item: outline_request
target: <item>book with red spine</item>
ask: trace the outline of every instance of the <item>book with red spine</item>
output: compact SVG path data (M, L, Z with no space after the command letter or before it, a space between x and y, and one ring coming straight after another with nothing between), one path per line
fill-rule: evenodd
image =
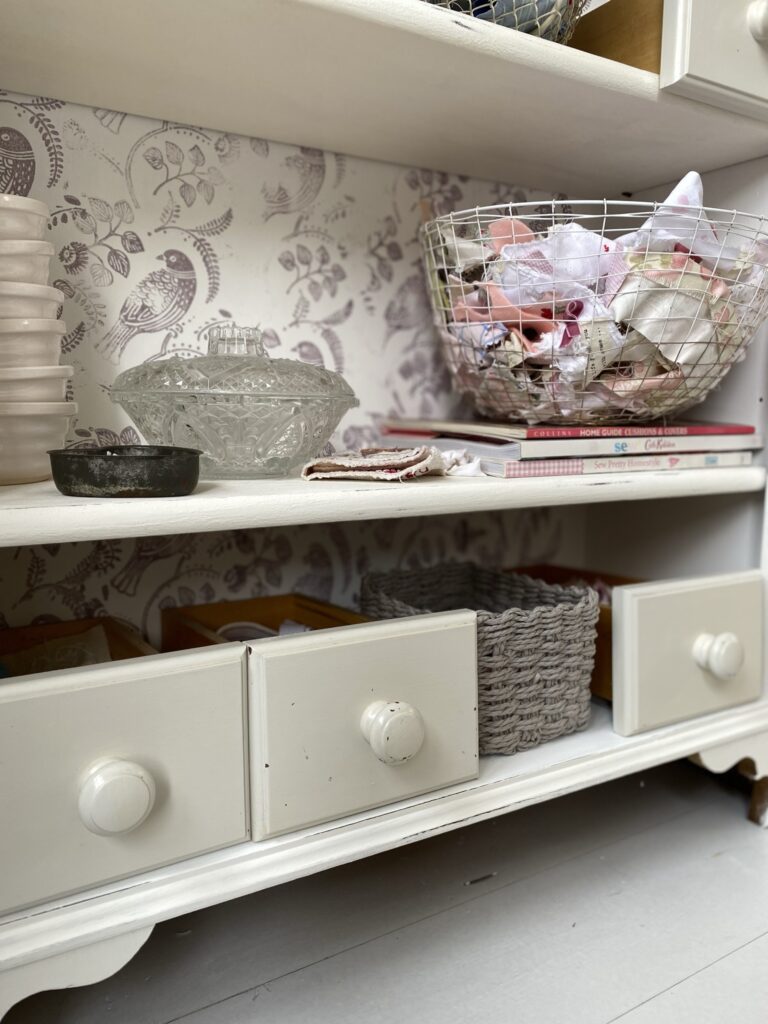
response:
M755 426L733 423L678 422L671 424L657 424L574 426L530 425L483 421L465 421L405 418L385 420L380 428L383 435L394 434L406 434L426 436L446 436L487 441L553 440L607 438L674 437L730 435L751 435L755 433Z

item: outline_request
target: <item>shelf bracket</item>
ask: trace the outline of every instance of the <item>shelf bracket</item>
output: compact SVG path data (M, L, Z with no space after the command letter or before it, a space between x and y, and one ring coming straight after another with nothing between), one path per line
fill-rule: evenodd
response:
M31 995L52 989L69 988L92 984L110 977L128 963L148 939L154 926L150 925L131 932L112 937L92 944L76 947L42 960L32 961L4 970L0 969L0 1022L15 1004Z
M768 828L768 733L763 732L724 743L701 752L691 757L692 761L714 773L720 774L733 768L737 768L741 774L752 782L752 795L748 814L749 820L763 828Z

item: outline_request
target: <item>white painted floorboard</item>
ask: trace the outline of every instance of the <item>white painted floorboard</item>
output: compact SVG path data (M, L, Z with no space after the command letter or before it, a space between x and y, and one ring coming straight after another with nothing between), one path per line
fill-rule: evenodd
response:
M768 994L768 835L744 820L746 797L685 762L611 783L164 924L130 965L112 979L85 989L33 997L8 1014L6 1024L331 1024L473 1024L490 1020L520 1024L726 1024L766 1024Z
M699 1024L720 1024L726 1022L737 1024L764 1024L768 1017L768 936L763 935L622 1017L622 1024L686 1024L690 1021Z

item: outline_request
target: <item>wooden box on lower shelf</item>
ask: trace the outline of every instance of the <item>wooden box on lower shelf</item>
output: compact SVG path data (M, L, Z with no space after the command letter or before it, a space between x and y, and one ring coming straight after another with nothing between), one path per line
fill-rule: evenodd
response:
M656 74L660 72L664 0L612 0L582 17L570 42L571 47Z
M599 612L594 669L592 677L591 689L592 695L612 701L612 606L601 603ZM580 581L590 584L600 582L611 588L641 582L639 579L599 572L548 565L536 565L517 568L514 571L542 579L549 583L567 585Z
M352 611L296 593L292 594L166 609L162 613L162 647L165 652L231 642L218 634L217 630L234 622L253 622L276 631L285 621L290 620L315 630L368 622L366 617Z
M12 678L32 672L74 667L80 664L94 664L104 661L117 661L157 654L157 650L147 643L140 634L120 621L107 617L38 624L0 630L0 669L6 657L8 666L12 660L17 663L22 652L33 652L38 649L37 659L39 664L29 664L24 670L6 671L6 675ZM86 658L79 662L71 657L67 664L67 653L60 641L69 638L74 638L100 628L103 630L109 657ZM51 665L45 664L45 647L51 643Z

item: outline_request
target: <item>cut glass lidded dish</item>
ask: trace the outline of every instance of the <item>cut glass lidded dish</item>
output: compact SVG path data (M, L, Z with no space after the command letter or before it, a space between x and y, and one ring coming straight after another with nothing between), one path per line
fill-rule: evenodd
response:
M264 348L259 329L230 326L210 328L207 354L190 358L174 357L143 363L120 374L113 385L111 399L122 406L149 443L201 449L201 475L210 478L252 478L288 475L322 451L344 414L360 403L341 374L293 359L271 359Z

